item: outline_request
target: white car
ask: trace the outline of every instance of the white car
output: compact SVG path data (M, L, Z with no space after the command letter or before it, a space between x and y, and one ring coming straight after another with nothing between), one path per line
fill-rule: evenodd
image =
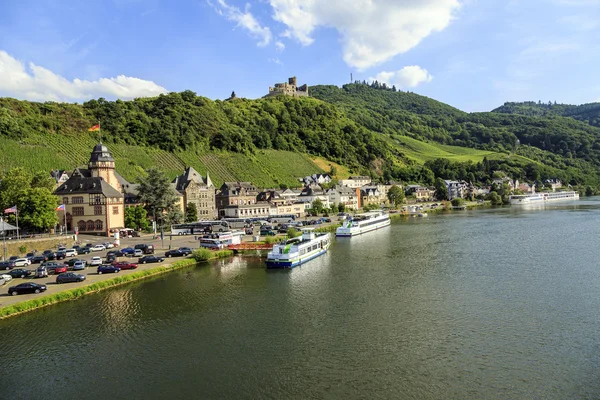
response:
M104 243L105 248L107 249L114 248L114 243L106 242L108 243Z
M7 274L2 274L1 276L0 274L0 279L4 279L6 283L7 282L8 282L12 280L12 276Z
M98 266L102 265L102 258L100 257L92 257L90 262L90 266Z
M135 249L134 252L133 256L136 257L142 257L143 255L143 251L140 249Z
M94 246L90 249L93 252L97 251L101 251L106 250L106 247L102 244L98 244Z
M68 257L73 257L78 255L77 251L74 249L69 249L65 250L65 256Z
M15 265L15 267L25 267L31 265L31 260L30 260L26 258L19 258L14 261Z

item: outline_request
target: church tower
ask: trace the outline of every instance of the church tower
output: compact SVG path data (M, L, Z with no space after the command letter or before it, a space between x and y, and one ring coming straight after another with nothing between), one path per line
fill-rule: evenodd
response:
M120 192L122 191L121 186L115 175L115 162L107 147L101 143L98 143L94 148L91 154L88 166L92 177L100 177L110 185Z

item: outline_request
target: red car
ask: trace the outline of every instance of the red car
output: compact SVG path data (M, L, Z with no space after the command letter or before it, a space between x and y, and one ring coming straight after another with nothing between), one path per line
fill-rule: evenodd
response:
M120 262L113 262L112 265L121 269L121 270L130 269L136 269L138 266L138 264L132 263L126 261L122 261Z
M67 272L68 268L67 269L67 265L63 264L64 265L60 265L56 266L55 270L55 274L59 274L62 273Z

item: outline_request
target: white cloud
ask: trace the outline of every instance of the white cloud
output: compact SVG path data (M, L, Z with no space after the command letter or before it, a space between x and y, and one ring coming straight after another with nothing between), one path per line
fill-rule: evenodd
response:
M210 0L207 0L208 4L214 7L217 12L229 20L237 23L237 26L245 29L249 31L251 35L259 40L258 45L262 47L268 45L272 39L272 34L269 28L260 24L250 11L250 5L246 4L246 9L242 12L239 8L229 5L223 0L217 0L217 4L213 4Z
M157 96L158 94L167 92L167 90L151 81L120 75L115 78L103 78L93 81L77 79L70 81L59 75L43 67L29 63L29 72L24 64L4 51L0 51L0 94L17 98L38 101L69 101L86 100L99 97L116 97L122 99L129 99L139 97Z
M275 44L276 48L277 51L281 52L285 49L285 45L281 41L277 41Z
M268 61L279 65L282 66L283 66L283 62L278 58L277 57L273 58L269 58Z
M459 0L347 0L341 3L330 0L268 0L274 10L273 18L285 25L287 29L283 35L297 40L304 45L309 45L314 41L313 34L318 27L328 27L336 29L341 35L344 61L351 66L363 70L386 61L398 54L404 53L416 46L425 38L434 32L443 30L449 25L454 13L460 6Z
M401 70L391 72L383 71L376 75L375 77L369 78L369 81L374 81L376 80L381 83L386 83L389 87L394 85L399 89L413 88L423 83L428 83L432 81L433 77L427 70L415 65L403 67Z

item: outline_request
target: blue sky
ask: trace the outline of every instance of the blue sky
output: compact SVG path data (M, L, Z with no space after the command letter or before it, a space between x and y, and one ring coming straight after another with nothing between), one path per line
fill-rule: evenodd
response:
M239 97L257 98L267 93L269 86L295 75L300 83L341 85L349 81L351 72L359 80L376 79L450 104L466 111L487 111L507 101L541 100L580 104L600 100L600 0L346 0L342 2L327 0L199 0L195 1L135 0L96 0L80 1L21 0L0 2L0 95L40 101L48 100L78 102L98 97L127 99L189 89L212 99L225 99L234 89Z

